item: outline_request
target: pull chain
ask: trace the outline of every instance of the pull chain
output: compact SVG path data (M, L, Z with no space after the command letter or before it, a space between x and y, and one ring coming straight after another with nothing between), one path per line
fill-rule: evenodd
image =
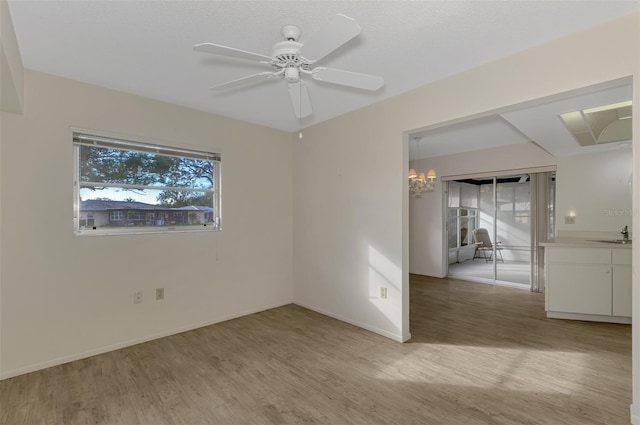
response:
M302 96L302 80L299 80L299 129L299 133L298 137L299 139L303 139L302 126L301 122L302 120L301 98Z

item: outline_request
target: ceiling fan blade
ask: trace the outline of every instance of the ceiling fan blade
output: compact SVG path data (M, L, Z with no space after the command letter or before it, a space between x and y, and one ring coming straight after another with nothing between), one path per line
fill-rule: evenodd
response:
M317 67L313 69L311 76L314 79L319 81L374 91L379 89L384 85L384 81L383 77L371 75L336 69L321 67Z
M213 90L224 90L236 88L267 80L273 77L275 73L269 72L264 72L255 74L245 77L214 86L209 89Z
M241 50L225 46L215 44L211 43L202 43L194 45L194 50L199 52L219 55L250 60L259 61L271 61L271 57L251 52Z
M316 62L320 60L359 34L362 30L355 20L342 14L338 14L331 21L328 26L313 35L309 41L304 43L302 48L303 56L309 60Z
M289 93L296 118L304 118L309 116L312 112L312 108L308 92L306 87L301 80L296 83L288 83Z

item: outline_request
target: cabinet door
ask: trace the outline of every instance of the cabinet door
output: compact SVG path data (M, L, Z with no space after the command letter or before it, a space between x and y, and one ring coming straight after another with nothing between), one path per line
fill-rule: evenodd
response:
M611 266L607 265L572 264L549 264L548 269L548 311L603 315L612 315L612 293Z
M612 293L613 299L612 301L613 315L618 316L632 317L632 290L631 265L615 265L613 268L613 284Z

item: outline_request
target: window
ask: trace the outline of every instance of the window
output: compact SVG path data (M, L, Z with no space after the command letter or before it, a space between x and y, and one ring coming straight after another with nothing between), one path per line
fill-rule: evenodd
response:
M472 232L478 227L478 217L479 219L478 202L479 190L477 185L454 181L450 181L448 185L448 248L458 248L472 244L473 240Z
M220 204L220 154L189 150L116 139L74 132L73 137L75 160L74 187L74 222L76 234L147 233L174 231L203 231L220 230L221 223Z
M110 220L113 221L119 221L123 220L124 216L123 211L111 211L110 214ZM87 216L92 215L94 215L90 213L87 213Z
M448 248L458 248L469 245L473 243L473 238L472 234L474 230L478 228L478 210L474 208L452 207L448 208L449 220L449 239Z

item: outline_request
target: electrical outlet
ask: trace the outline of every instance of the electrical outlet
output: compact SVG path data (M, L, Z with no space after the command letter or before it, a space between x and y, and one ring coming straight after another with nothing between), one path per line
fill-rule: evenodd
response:
M564 219L564 223L567 224L575 224L575 216L565 216Z
M143 302L143 292L135 292L134 295L134 304L139 304Z
M164 298L164 288L156 288L156 300L163 300Z
M387 298L387 288L385 287L380 287L380 298L385 299Z

